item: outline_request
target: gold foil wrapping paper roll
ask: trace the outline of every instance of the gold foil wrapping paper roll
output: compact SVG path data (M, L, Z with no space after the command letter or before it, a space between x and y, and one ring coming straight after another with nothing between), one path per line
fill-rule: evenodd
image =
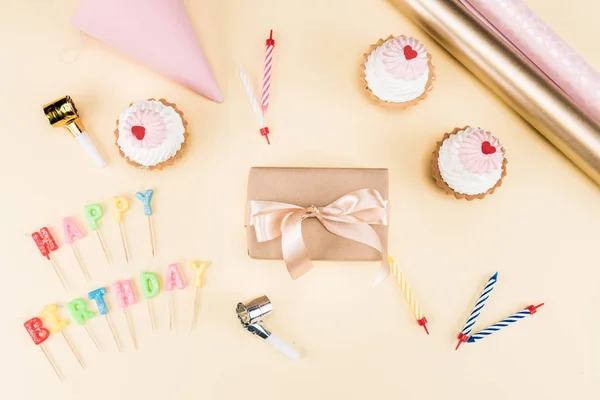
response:
M395 6L429 34L459 61L552 143L600 186L600 127L595 120L578 107L573 101L533 64L523 56L457 0L390 0Z

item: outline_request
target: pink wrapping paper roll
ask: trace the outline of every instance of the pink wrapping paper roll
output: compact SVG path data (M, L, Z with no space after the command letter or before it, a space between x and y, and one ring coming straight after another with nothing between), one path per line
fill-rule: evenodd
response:
M600 74L595 70L572 48L546 24L521 0L460 0L471 6L521 52L534 63L581 107L600 122Z

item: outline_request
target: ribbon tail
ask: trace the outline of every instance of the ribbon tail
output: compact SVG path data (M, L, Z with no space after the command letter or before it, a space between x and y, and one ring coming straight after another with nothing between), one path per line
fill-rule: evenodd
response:
M314 267L308 254L302 235L302 221L303 211L299 211L288 214L283 221L282 226L282 250L283 258L291 278L295 280Z
M377 286L381 283L387 279L390 274L390 270L389 259L387 253L387 249L385 245L383 245L382 250L382 260L380 269L372 285L373 287Z

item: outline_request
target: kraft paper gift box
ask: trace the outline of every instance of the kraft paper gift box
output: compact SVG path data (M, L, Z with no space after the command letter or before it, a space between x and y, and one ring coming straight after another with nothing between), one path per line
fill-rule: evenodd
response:
M386 209L388 209L388 169L324 168L277 168L257 167L250 170L248 183L246 219L248 251L250 258L277 260L283 259L282 244L282 237L260 242L257 239L256 228L252 224L254 212L251 207L251 201L257 201L289 203L303 208L327 206L343 196L362 189L374 189L379 193L384 204L383 208L384 220L389 220ZM334 234L327 230L317 218L302 218L302 235L310 260L351 261L375 261L382 260L382 253L369 245ZM386 224L369 224L379 239L382 249L387 248L388 228Z

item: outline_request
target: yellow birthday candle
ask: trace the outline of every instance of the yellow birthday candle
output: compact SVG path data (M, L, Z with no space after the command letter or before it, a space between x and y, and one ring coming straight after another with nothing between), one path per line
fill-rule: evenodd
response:
M116 196L111 198L111 204L114 215L113 217L115 222L119 224L120 234L126 261L128 264L128 251L127 244L124 233L123 222L123 214L129 210L130 206L130 202L126 197L120 196Z
M388 257L392 275L395 277L397 283L400 287L402 292L414 315L419 325L423 327L428 335L429 333L427 326L427 320L424 316L411 290L407 284L404 276L398 265L392 257Z
M85 367L82 360L71 341L65 333L64 330L68 325L67 321L60 318L58 314L59 305L55 304L45 306L40 313L39 317L45 320L47 328L49 329L52 334L60 333L79 363L82 368L86 368Z
M193 315L191 325L191 329L193 329L195 325L197 313L199 302L199 297L200 289L203 283L203 276L205 272L209 265L209 263L205 262L192 261L189 264L194 273L194 277L192 283L196 290L195 298L194 302L193 311Z

